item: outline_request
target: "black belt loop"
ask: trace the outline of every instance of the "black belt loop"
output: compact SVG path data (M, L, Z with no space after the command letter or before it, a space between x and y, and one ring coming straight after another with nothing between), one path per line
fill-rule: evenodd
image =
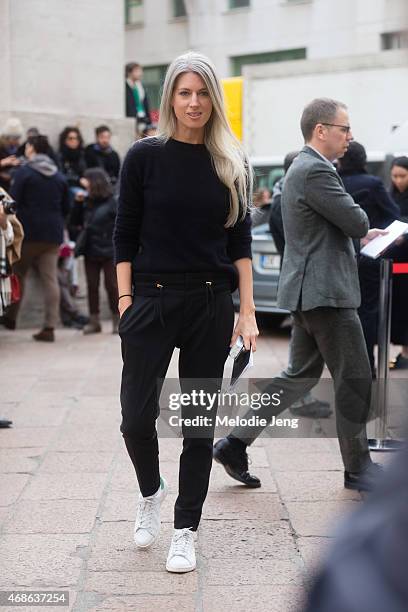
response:
M161 324L164 329L165 325L165 324L163 312L163 294L164 286L159 283L156 283L156 286L159 290L159 316Z
M211 281L207 281L205 282L206 288L206 299L207 315L209 319L213 319L215 314L215 298L212 286L212 282Z

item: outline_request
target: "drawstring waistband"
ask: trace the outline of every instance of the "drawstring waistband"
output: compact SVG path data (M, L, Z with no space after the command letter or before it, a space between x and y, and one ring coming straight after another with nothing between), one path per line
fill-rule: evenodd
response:
M211 274L201 273L171 274L173 273L159 274L136 273L133 278L134 288L134 294L145 295L153 297L159 292L158 300L155 307L163 329L165 327L164 308L164 290L173 291L204 291L205 293L207 315L210 320L214 319L216 313L215 298L216 293L231 291L231 284L228 278Z
M210 320L214 319L215 313L215 297L211 281L205 281L206 307L207 315ZM164 302L163 298L164 292L164 287L161 283L156 283L156 286L159 291L158 311L161 324L164 329L165 323L163 309Z
M162 327L164 328L165 326L163 311L163 296L164 286L159 283L156 283L156 286L159 290L159 300L158 304L159 304L158 308L159 312L159 316Z
M212 282L210 281L206 281L205 284L206 295L206 299L207 315L209 319L213 319L215 314L215 298L212 286Z

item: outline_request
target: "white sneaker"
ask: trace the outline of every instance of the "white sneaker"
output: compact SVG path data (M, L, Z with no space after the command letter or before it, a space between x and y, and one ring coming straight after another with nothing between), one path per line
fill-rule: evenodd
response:
M196 561L194 539L194 532L189 528L185 528L181 529L175 529L166 564L166 570L170 572L181 573L192 571L196 568Z
M139 494L138 508L134 531L134 541L139 548L147 548L152 545L157 538L160 532L160 507L166 496L168 491L168 486L166 481L160 477L160 486L158 490L154 495L147 497L143 497Z

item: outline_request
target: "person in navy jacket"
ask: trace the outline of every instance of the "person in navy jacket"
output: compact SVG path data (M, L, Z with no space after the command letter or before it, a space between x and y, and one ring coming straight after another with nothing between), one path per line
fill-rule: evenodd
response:
M43 329L32 337L38 341L54 342L54 329L58 321L60 294L57 275L57 264L59 252L59 246L63 241L63 234L65 219L70 209L70 200L68 183L58 169L54 161L50 159L46 153L49 147L48 140L44 135L28 137L25 153L28 161L15 172L11 193L17 204L17 216L23 226L25 236L22 248L21 260L14 266L14 272L18 275L22 290L26 274L31 266L35 265L38 269L44 292L45 318ZM7 310L7 318L15 322L20 302L16 302Z

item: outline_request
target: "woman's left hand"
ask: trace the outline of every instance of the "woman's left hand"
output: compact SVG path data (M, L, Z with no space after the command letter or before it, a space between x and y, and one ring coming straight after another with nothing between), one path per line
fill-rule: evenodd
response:
M232 336L230 346L234 345L239 336L242 336L246 350L252 349L254 353L256 350L256 338L258 337L259 333L256 320L255 313L247 313L249 314L240 313L239 317Z

